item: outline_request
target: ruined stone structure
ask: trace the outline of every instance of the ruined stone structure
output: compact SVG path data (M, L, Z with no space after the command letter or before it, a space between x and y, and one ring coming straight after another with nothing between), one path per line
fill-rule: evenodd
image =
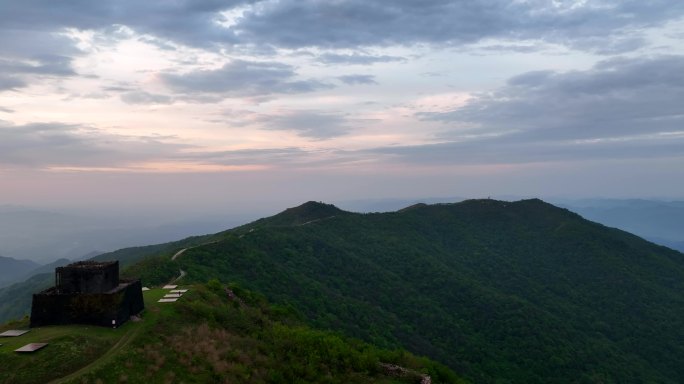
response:
M78 323L105 326L119 326L144 309L141 280L124 281L119 279L119 266L118 261L104 262L84 261L57 268L55 272L55 286L32 296L33 300L31 315L31 327L50 325Z

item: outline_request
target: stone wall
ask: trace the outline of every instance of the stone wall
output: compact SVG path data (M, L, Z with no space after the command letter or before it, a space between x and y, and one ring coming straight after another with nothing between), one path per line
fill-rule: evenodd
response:
M119 266L118 261L106 262L100 262L84 261L57 268L56 271L56 287L59 293L103 293L108 292L116 288L119 284Z
M89 324L110 327L114 325L118 326L124 323L133 315L140 313L145 308L142 293L142 286L140 280L133 281L122 281L118 288L108 293L60 293L55 287L33 295L33 301L31 317L31 327L65 324Z

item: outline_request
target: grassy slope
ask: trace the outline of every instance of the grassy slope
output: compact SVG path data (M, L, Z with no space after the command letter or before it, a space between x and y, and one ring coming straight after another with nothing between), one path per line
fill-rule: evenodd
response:
M141 322L129 322L118 329L84 326L59 326L38 328L20 337L2 339L0 349L0 383L155 383L264 382L273 383L314 382L337 383L396 383L413 382L419 377L417 372L404 378L390 378L379 367L380 362L398 363L416 371L429 372L437 382L461 382L447 368L401 351L384 351L361 342L347 339L331 333L315 331L298 324L285 310L267 305L259 296L238 290L248 305L241 305L227 298L220 284L213 282L210 287L196 286L177 303L165 304L155 302L166 292L156 289L145 293L146 311ZM46 348L34 354L15 354L13 350L29 342L50 342ZM17 322L1 326L0 330L26 327L25 323Z
M152 280L173 277L180 268L188 272L188 279L222 278L262 292L275 302L292 305L317 327L335 329L383 346L402 346L445 362L477 382L652 382L674 383L684 381L684 312L684 258L682 254L649 243L627 233L591 223L574 214L536 200L511 203L483 200L450 205L419 206L388 214L336 214L315 220L298 208L224 234L225 240L189 250L172 263L167 258L151 259L135 267L134 272ZM288 214L295 225L288 225Z
M0 289L0 323L6 322L10 320L20 319L28 315L31 309L32 295L34 292L38 292L48 288L54 284L54 273L34 275L23 282L14 284L10 286Z
M509 203L486 200L450 205L418 206L395 213L358 215L310 204L218 235L134 250L129 262L142 257L158 255L133 266L128 273L144 276L146 283L167 281L182 268L190 273L186 280L204 281L215 276L265 293L273 301L289 305L318 327L335 329L386 346L403 345L418 353L430 355L469 375L476 382L500 381L505 382L679 382L684 380L684 346L677 341L684 339L684 273L682 254L649 244L631 235L588 222L578 216L537 201ZM174 262L169 259L177 250L205 243L212 243L189 250ZM127 256L130 250L123 250L104 257Z
M0 289L0 323L23 318L30 314L32 294L51 287L54 283L54 271L33 276L22 282ZM119 260L122 268L132 265L147 257L163 255L170 257L178 248L190 247L213 241L223 235L207 235L205 236L194 236L178 241L154 245L126 248L96 256L92 260Z
M51 326L31 329L29 333L19 337L7 338L0 339L0 374L0 383L46 383L53 379L62 377L95 362L108 355L112 350L117 351L122 346L120 342L138 334L142 328L147 328L158 319L155 312L150 312L145 322L135 323L129 322L117 329L111 329L100 327L76 325L66 326ZM44 342L49 344L46 348L34 354L19 354L12 352L27 343ZM11 329L28 329L28 320L13 322L0 326L0 331ZM145 294L146 307L154 308L156 299L162 294L161 290Z

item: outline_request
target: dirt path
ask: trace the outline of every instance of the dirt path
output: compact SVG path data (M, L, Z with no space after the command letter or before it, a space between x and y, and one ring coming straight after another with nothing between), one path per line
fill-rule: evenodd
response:
M188 250L200 247L205 245L218 243L220 241L216 240L218 241L213 241L205 243L195 246L181 249L172 256L171 260L174 261L180 256Z
M173 255L171 259L172 261L177 260L175 259L184 253L184 252L188 250L188 248L185 248L180 250L175 254Z
M131 343L137 336L144 327L141 323L138 326L132 327L121 337L117 343L98 359L76 371L68 375L50 382L47 384L59 384L67 382L93 370L109 361L113 356Z
M179 269L180 275L171 282L176 282L181 279L187 275L187 272L181 269Z

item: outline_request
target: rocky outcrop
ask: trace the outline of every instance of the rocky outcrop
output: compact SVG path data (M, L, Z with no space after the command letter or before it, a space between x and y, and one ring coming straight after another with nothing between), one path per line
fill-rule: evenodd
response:
M429 375L425 374L403 367L394 364L380 363L380 366L383 370L386 375L392 377L412 379L412 381L422 384L432 384L431 378Z

